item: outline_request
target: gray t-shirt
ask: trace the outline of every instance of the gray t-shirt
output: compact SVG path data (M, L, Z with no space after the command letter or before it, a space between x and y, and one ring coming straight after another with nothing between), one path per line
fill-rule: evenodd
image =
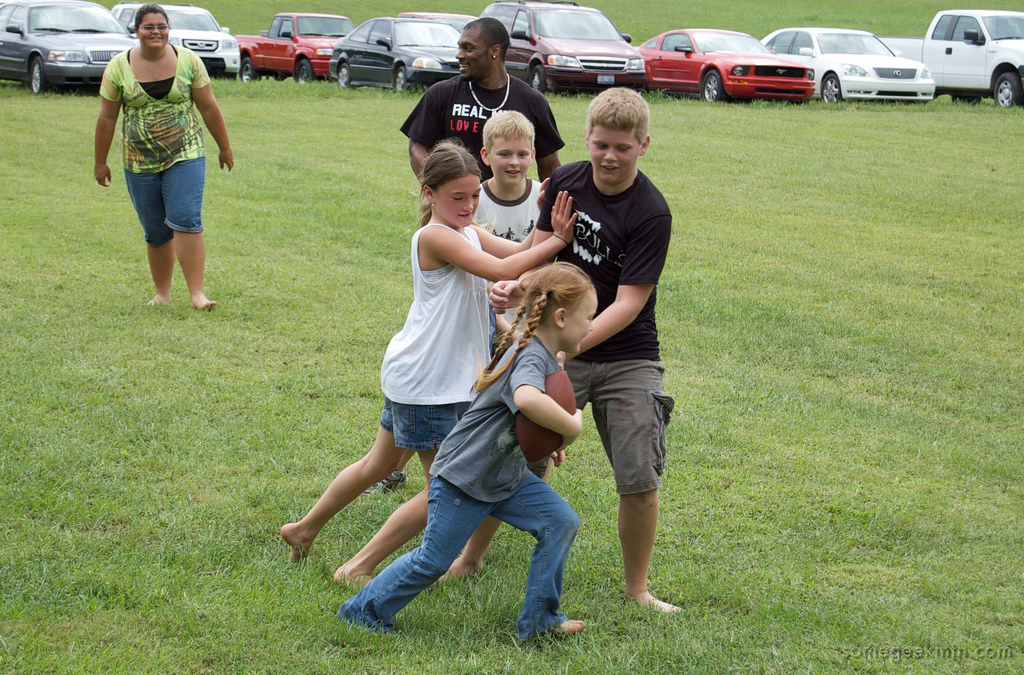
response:
M529 471L525 457L520 450L515 428L515 414L519 411L514 401L514 392L519 386L530 385L544 392L545 377L557 369L557 362L538 339L532 339L516 357L509 369L490 387L477 395L470 407L441 445L432 465L430 475L442 477L476 499L485 502L497 502L509 498L519 490ZM507 360L514 351L514 343L502 360Z

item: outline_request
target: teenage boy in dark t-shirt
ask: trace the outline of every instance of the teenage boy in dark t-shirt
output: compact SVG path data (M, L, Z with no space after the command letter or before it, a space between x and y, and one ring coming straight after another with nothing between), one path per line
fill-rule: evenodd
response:
M576 264L589 274L598 292L598 314L580 352L565 364L575 389L579 409L589 402L605 451L613 467L619 496L618 527L625 574L625 594L643 604L672 613L680 608L652 597L647 587L647 576L655 539L658 518L660 478L665 466L666 428L674 401L664 393L655 315L656 285L665 262L671 234L671 216L667 203L652 182L637 169L637 161L648 149L649 108L641 96L630 90L615 88L601 93L590 103L585 136L591 160L559 167L552 176L538 222L535 244L551 236L551 212L568 208L575 212L576 223L573 242L559 253L558 259ZM491 295L495 308L501 310L509 299L517 300L518 282L498 282Z
M412 169L418 176L428 152L439 140L457 137L478 160L485 180L492 176L490 168L482 162L481 155L483 126L491 116L504 110L517 110L534 124L538 174L543 181L560 163L557 152L564 146L546 98L523 81L512 77L506 71L504 62L509 43L508 32L501 22L492 18L484 18L468 23L460 36L458 57L460 65L460 75L433 85L428 89L400 129L410 139L409 150Z

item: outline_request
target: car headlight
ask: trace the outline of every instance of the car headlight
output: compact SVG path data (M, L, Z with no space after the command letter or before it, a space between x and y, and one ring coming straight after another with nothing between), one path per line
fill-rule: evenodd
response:
M815 77L815 70L808 68L805 75L806 79L814 81Z
M856 77L869 77L869 73L864 68L854 64L842 64L842 70L846 75Z
M547 61L549 65L564 67L578 68L582 69L580 62L575 58L554 54L547 56Z
M169 37L168 42L170 44L181 46L182 42L180 37Z
M319 48L315 50L316 55L321 56L331 56L333 53L333 49L329 48Z
M69 62L85 62L84 53L80 51L60 50L48 52L48 60L52 61Z
M222 49L233 49L237 48L238 44L236 40L230 39L225 39L221 41L221 45Z
M644 65L642 57L637 59L631 59L627 61L626 70L644 70Z
M731 75L743 77L748 76L753 66L736 65L731 71Z
M919 77L922 79L931 79L931 74L927 67L922 67L921 72L920 70Z
M413 68L417 69L438 70L442 70L442 65L437 59L423 57L419 57L414 60L412 64Z

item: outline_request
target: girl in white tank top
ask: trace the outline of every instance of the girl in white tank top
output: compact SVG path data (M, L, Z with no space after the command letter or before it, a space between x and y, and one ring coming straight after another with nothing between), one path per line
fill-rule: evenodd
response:
M414 234L411 247L414 299L402 331L389 344L382 367L382 388L386 397L384 415L373 446L364 457L342 470L302 520L282 526L281 535L291 548L292 561L304 559L323 526L337 513L370 486L386 477L402 460L406 450L392 417L400 415L440 415L453 420L443 432L446 436L457 417L450 411L467 407L479 368L489 360L487 283L515 278L552 258L570 240L576 217L571 213L552 219L556 235L531 248L531 239L519 244L497 237L472 222L480 195L480 171L475 158L458 142L442 141L428 155L421 174L420 229ZM428 485L396 511L367 545L334 573L337 582L368 580L380 562L420 531L426 523L430 465L444 435L430 440L429 449L417 448Z

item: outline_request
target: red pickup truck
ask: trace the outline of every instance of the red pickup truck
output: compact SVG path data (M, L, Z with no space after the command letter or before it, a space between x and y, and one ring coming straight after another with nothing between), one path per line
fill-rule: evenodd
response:
M354 28L352 21L345 16L313 13L281 13L274 17L268 31L261 31L260 36L248 35L236 35L241 59L239 77L244 81L258 79L266 73L281 78L293 75L298 83L328 76L328 66L335 42Z

